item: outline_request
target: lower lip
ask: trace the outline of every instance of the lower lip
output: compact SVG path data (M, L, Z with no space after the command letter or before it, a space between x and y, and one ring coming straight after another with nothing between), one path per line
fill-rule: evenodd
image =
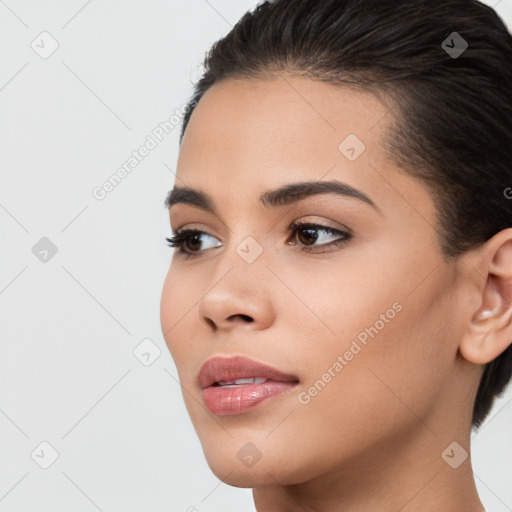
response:
M211 386L203 389L203 399L208 410L217 415L232 415L245 413L271 398L288 392L298 384L297 382L288 382L268 381L260 384L243 384L233 387Z

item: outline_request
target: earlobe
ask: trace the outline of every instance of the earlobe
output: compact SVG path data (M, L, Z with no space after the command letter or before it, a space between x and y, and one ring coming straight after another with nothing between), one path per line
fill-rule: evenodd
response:
M487 334L484 332L472 332L464 336L459 346L459 351L463 358L474 364L481 365L486 365L489 361L488 355L486 349L489 345L487 338Z

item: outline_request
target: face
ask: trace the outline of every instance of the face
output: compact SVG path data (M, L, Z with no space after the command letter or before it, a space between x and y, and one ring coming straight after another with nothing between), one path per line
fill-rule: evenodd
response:
M175 186L207 194L209 208L189 195L175 195L169 213L173 234L183 229L198 230L174 254L161 294L161 327L176 365L185 403L211 469L228 484L239 486L290 484L313 480L334 470L350 479L355 467L362 469L397 454L406 438L433 441L429 430L461 416L461 375L455 371L462 313L453 305L465 303L457 265L443 261L435 231L435 208L430 194L422 183L400 171L386 155L381 141L392 115L388 106L368 94L292 76L265 80L231 80L215 84L201 99L188 124L179 155ZM203 391L198 375L203 363L213 357L243 356L294 377L295 383L241 384ZM317 188L285 187L317 181ZM440 439L441 450L449 443Z

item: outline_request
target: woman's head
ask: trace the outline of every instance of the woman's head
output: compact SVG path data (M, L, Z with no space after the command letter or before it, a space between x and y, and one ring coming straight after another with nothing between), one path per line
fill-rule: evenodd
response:
M473 1L279 0L256 7L210 50L183 124L175 190L168 199L173 230L196 229L204 233L190 237L185 248L193 257L176 252L163 289L161 315L163 332L178 370L188 410L213 471L234 485L275 485L268 473L279 475L281 484L302 482L337 466L373 468L376 454L407 459L406 446L445 448L452 440L464 445L469 427L480 424L512 374L512 310L512 205L506 190L512 183L512 38L492 9ZM270 399L244 414L218 415L206 410L197 373L203 363L213 355L243 355L297 376L299 383L290 393ZM325 226L331 230L292 227L295 221ZM245 453L264 462L249 466L241 462ZM303 182L317 182L304 191ZM208 201L189 189L209 195Z

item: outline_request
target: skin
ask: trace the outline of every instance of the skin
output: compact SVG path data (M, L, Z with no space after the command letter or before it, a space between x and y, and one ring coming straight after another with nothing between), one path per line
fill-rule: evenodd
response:
M472 407L484 365L504 351L512 338L512 228L502 231L481 246L452 261L444 260L435 230L436 212L432 198L424 184L401 171L385 153L381 140L392 118L389 105L362 91L319 83L305 78L283 75L261 80L230 80L217 83L206 92L192 115L183 140L177 164L176 184L209 193L218 212L214 214L188 204L176 204L169 209L171 229L192 228L204 230L202 254L189 260L176 251L163 286L160 311L162 331L177 368L185 403L213 474L231 486L252 487L257 512L378 510L382 512L482 511L473 476L470 456L455 469L440 456L451 443L458 442L454 457L469 451ZM246 413L229 416L214 415L205 408L196 376L202 364L213 355L243 355L297 376L300 384L292 392L273 398ZM338 179L366 193L379 210L358 199L331 194L315 195L289 205L267 208L258 201L260 194L291 182ZM306 393L351 346L353 340L397 303L402 307L354 357L306 404L300 403L297 395ZM303 252L308 238L287 228L298 219L350 231L354 237L343 246L327 246L340 236L319 231L314 253ZM337 147L351 132L364 142L365 150L352 162ZM235 250L250 235L261 245L262 253L249 264ZM262 457L249 468L236 455L248 441L254 444Z

